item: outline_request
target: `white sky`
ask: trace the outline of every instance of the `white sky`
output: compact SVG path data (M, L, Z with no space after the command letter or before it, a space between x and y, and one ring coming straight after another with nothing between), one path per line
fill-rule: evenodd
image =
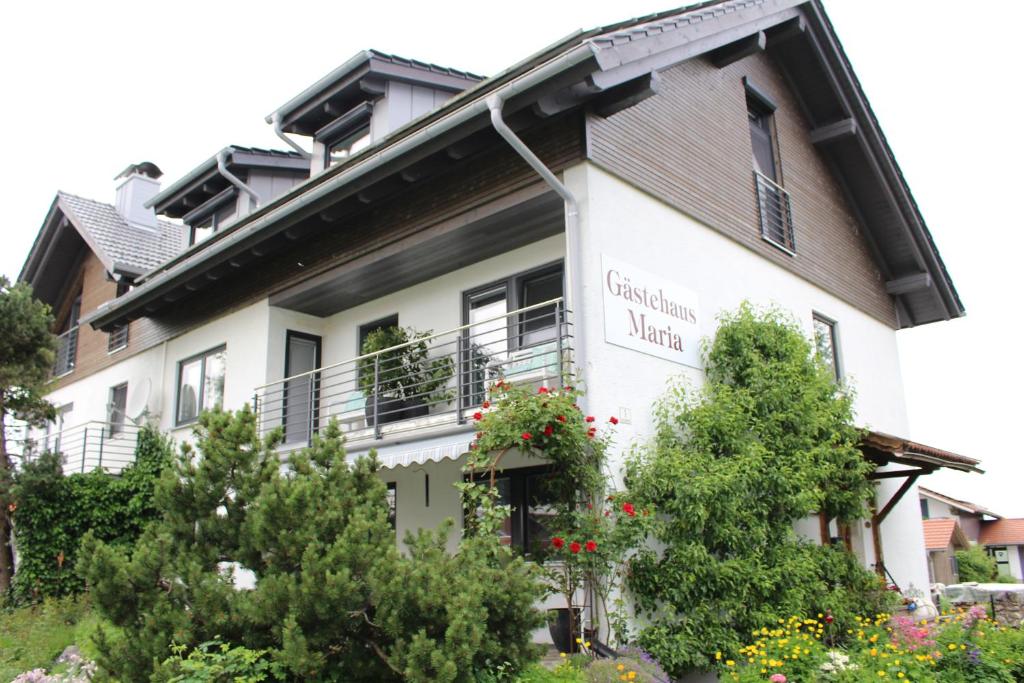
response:
M3 11L4 36L0 44L0 127L4 160L0 172L4 217L0 225L0 272L15 278L57 189L112 202L114 175L131 162L154 160L170 182L227 144L281 147L262 117L362 48L372 48L489 75L574 31L672 7L673 0L631 2L524 0L506 3L377 3L281 1L44 2L8 2ZM1024 22L1024 4L1006 0L973 5L941 0L825 0L830 16L915 195L968 310L968 318L899 333L912 439L984 460L986 476L943 473L922 479L925 485L1012 516L1024 516L1024 451L1018 438L1024 372L1012 349L1021 324L1016 311L1022 288L1015 276L1024 244L1019 195L1023 194L1019 28Z

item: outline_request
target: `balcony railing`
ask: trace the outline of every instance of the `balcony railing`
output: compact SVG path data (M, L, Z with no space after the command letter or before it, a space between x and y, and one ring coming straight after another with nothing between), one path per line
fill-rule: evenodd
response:
M53 371L55 378L68 373L74 369L77 355L78 329L78 325L71 328L71 329L57 337L57 341L56 356Z
M769 178L756 171L754 175L757 194L761 232L763 237L777 246L791 253L795 253L795 243L790 198L786 190Z
M65 473L86 472L99 468L111 473L119 473L134 461L137 438L140 428L132 423L113 423L97 421L91 421L79 425L62 429L58 432L48 434L27 444L23 451L23 459L30 462L36 454L48 451L58 452L63 456Z
M257 388L254 398L262 434L281 427L285 445L305 445L319 429L333 419L338 421L350 442L365 439L380 439L412 430L467 423L485 397L487 385L503 378L506 382L558 387L571 372L572 328L561 297L351 359L294 376Z

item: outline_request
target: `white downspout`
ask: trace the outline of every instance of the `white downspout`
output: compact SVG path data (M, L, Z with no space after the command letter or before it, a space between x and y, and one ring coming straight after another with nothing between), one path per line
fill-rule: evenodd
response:
M304 149L284 132L281 126L281 117L279 112L274 112L271 117L270 121L274 132L278 137L305 159L312 159L312 154Z
M227 163L229 154L226 150L222 150L216 155L218 172L233 185L250 196L257 209L261 204L261 198L258 193L227 169Z
M580 241L579 208L576 198L562 182L505 123L502 116L504 100L499 91L486 99L494 129L564 201L566 250L565 267L565 302L566 310L572 313L576 335L574 347L574 359L578 374L577 381L584 386L586 364L584 339L578 324L582 302L582 283L580 279Z

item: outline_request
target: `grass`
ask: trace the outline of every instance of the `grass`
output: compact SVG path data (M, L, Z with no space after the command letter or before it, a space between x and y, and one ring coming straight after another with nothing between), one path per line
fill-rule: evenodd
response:
M100 623L100 617L93 611L87 596L49 600L41 604L21 608L0 610L0 683L7 683L23 672L37 668L51 669L54 661L68 645L76 645L84 657L94 659L96 654L90 637Z

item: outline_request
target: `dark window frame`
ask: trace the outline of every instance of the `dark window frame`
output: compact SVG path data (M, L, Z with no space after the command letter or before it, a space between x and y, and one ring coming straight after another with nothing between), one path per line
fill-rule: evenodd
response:
M387 499L388 507L388 519L393 531L397 531L397 509L398 505L397 490L397 481L386 482L386 484L388 495Z
M107 419L108 425L108 436L113 436L123 432L127 419L126 409L127 409L128 382L126 381L113 386L109 388L108 399ZM124 390L124 406L119 409L120 415L120 420L116 419L115 411L118 410L115 404L115 398L116 392L122 389Z
M841 358L841 347L838 321L817 311L812 311L812 327L814 335L815 349L817 353L818 349L817 336L817 323L821 323L827 326L830 331L832 351L832 362L831 364L836 382L842 381L844 374L844 370Z
M562 300L565 296L565 279L564 258L535 267L514 273L502 278L462 291L462 324L468 327L473 296L485 294L503 287L505 288L506 306L508 312L515 311L523 307L521 302L524 298L524 289L527 281L560 272L562 276ZM521 319L514 322L509 318L506 335L510 352L536 345L537 344L522 344L522 338L525 333L521 330L523 323ZM464 334L468 340L469 333L468 328Z
M178 361L176 375L174 421L175 427L180 427L195 423L203 410L203 406L205 399L206 370L207 358L221 352L226 352L226 344L222 344ZM196 399L196 416L184 420L180 419L181 386L182 374L184 367L197 359L201 359L199 389ZM225 379L227 373L225 366Z
M356 335L357 350L355 355L359 356L363 355L362 348L365 342L366 337L372 332L378 329L399 326L399 315L397 312L362 324L357 325Z
M920 498L921 514L923 520L926 520L930 518L930 513L928 499L926 498Z
M511 481L511 500L510 504L511 528L511 547L520 551L526 556L530 558L529 548L530 540L527 519L530 496L528 482L532 477L557 474L557 469L552 465L539 465L537 466L514 467L498 470L495 475L496 480L507 478ZM479 472L474 475L464 475L464 481L474 481L480 483L489 482L490 472ZM467 516L472 513L468 508L463 508L463 529Z
M323 364L322 353L322 336L289 329L285 333L284 362L284 378L291 377L289 346L292 339L298 339L313 342L315 346L315 358L314 367L319 370ZM312 419L309 436L311 440L313 434L318 433L319 427L320 392L320 371L312 373L311 379L313 386L310 408ZM282 396L282 422L287 436L288 392L287 382L285 381Z

